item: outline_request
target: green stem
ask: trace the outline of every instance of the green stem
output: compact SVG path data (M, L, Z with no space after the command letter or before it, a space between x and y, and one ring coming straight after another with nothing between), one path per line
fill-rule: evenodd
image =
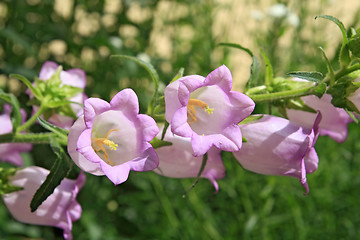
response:
M58 138L57 134L51 133L30 133L28 134L8 134L0 135L0 143L24 143L45 144L50 144L50 138L53 137L57 138L58 142L62 145L67 145L67 141L66 140L62 138Z
M340 71L335 74L335 80L337 80L344 76L357 70L360 70L360 64L358 63L359 64L355 64L348 68L341 69Z
M315 86L311 86L309 87L287 91L277 92L273 93L248 95L255 103L259 103L263 102L279 100L289 98L291 98L303 96L310 95L312 94L312 90L314 87Z
M43 104L41 104L37 112L29 119L22 125L17 128L17 131L18 133L27 129L36 121L38 116L39 116L45 111L47 107Z

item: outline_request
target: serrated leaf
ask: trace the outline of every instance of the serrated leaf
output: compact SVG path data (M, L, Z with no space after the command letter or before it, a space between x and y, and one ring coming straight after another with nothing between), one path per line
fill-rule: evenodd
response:
M57 186L60 185L61 181L67 176L71 169L70 160L68 156L60 145L55 138L50 138L50 145L52 149L56 156L56 160L50 170L50 172L43 183L36 192L30 204L31 212L36 211L39 206L52 194Z
M347 35L345 27L342 22L338 19L329 15L319 15L315 17L315 19L320 18L328 19L329 20L335 23L340 29L342 33L343 37L343 40L346 44L348 40L347 37Z
M254 56L250 49L244 47L239 44L233 43L227 43L221 42L223 43L219 43L219 46L224 46L236 48L242 50L246 52L252 57Z
M39 122L41 126L50 131L65 139L67 139L67 136L69 132L68 130L58 127L50 123L39 117L37 117L37 119Z
M311 72L297 71L295 72L291 72L286 75L288 75L292 77L295 77L303 79L314 82L321 82L321 81L324 77L322 73L320 72Z
M151 115L153 114L154 108L155 107L158 94L159 81L159 77L157 72L153 66L153 65L140 59L136 57L125 55L112 55L111 58L129 59L135 62L147 70L148 74L149 73L154 84L154 93L152 98L149 104L148 109L148 114Z
M342 46L340 52L340 62L343 66L347 66L349 65L351 61L348 44L349 42L346 31L345 27L341 21L334 17L327 15L318 15L320 16L316 16L315 19L320 18L328 19L329 20L335 23L340 29L342 33L343 39Z
M43 96L42 95L39 91L35 88L34 87L28 79L21 75L17 74L10 74L10 77L17 79L21 81L27 86L37 99L42 99Z
M6 101L12 105L12 109L11 120L13 128L12 130L14 134L16 131L18 126L20 126L22 122L22 117L19 103L17 99L13 94L3 92L0 88L0 98Z

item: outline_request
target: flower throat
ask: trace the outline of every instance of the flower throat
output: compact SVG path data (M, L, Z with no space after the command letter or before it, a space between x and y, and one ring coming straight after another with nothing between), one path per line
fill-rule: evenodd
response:
M109 160L109 157L104 146L104 145L110 147L110 150L116 150L116 147L118 147L118 144L116 144L112 141L108 139L109 134L114 131L118 131L118 127L117 129L112 129L108 131L107 135L103 138L92 138L92 146L94 150L96 153L101 152L105 159L107 163L111 165L115 165L115 163Z
M188 123L190 124L197 121L195 106L201 107L204 111L208 113L208 115L213 114L214 108L209 108L209 106L204 102L200 100L196 99L189 99L187 107Z

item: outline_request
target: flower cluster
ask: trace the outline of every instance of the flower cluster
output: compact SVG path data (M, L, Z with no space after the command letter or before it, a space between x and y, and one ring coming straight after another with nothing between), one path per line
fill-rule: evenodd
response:
M75 181L65 177L72 168L64 165L58 166L56 161L53 166L55 172L33 166L19 169L13 174L0 174L0 180L5 183L1 189L5 204L15 219L26 223L53 226L63 229L64 239L72 239L72 222L80 218L81 208L76 199L77 194L84 184L85 178L83 171L96 176L105 176L117 186L128 179L130 171L152 171L163 176L177 178L207 178L218 193L219 187L218 180L225 176L225 168L221 154L223 151L230 152L243 168L256 173L267 175L279 175L297 178L305 189L305 194L310 193L306 175L317 170L319 160L314 146L319 135L327 135L339 142L345 141L347 134L347 125L355 119L350 117L352 111L357 115L359 103L358 78L349 80L343 91L349 94L339 100L334 86L327 87L320 84L280 79L281 84L273 82L274 86L262 86L248 90L245 94L232 89L232 76L229 68L223 65L215 69L205 77L198 75L181 76L170 83L159 98L154 94L151 107L147 114L140 114L137 94L131 89L122 89L109 102L95 97L87 98L84 92L86 77L84 71L77 69L64 70L56 63L48 61L42 67L38 78L31 84L24 80L29 88L27 92L33 105L32 116L26 120L26 114L11 97L4 97L9 103L3 105L3 112L0 116L0 160L22 167L21 152L31 151L32 143L49 143L58 157L71 158L80 173ZM276 86L280 86L286 90L279 108L282 117L263 113L253 114L256 99L273 101L275 95L271 95ZM38 192L47 196L39 207L30 212L30 202L35 199ZM30 131L29 127L38 122L50 132L37 134ZM58 185L46 192L40 186L58 181ZM265 89L265 93L256 95L250 94ZM64 174L59 177L58 169ZM67 152L63 149L67 145Z

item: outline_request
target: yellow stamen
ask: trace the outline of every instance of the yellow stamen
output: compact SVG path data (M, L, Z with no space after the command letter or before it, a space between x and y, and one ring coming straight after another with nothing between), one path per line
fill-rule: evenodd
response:
M104 138L92 138L92 144L94 144L93 148L95 152L99 152L101 151L105 158L106 162L112 165L114 165L116 164L109 160L108 153L107 154L105 147L104 149L104 145L110 147L110 150L116 150L116 147L118 147L118 144L116 144L112 141L108 139L107 139L111 132L119 130L117 129L111 129Z
M208 113L208 115L213 114L214 108L209 108L209 106L204 102L198 99L189 99L187 107L187 112L190 119L189 123L195 122L197 121L196 114L195 106L201 107L204 111Z

